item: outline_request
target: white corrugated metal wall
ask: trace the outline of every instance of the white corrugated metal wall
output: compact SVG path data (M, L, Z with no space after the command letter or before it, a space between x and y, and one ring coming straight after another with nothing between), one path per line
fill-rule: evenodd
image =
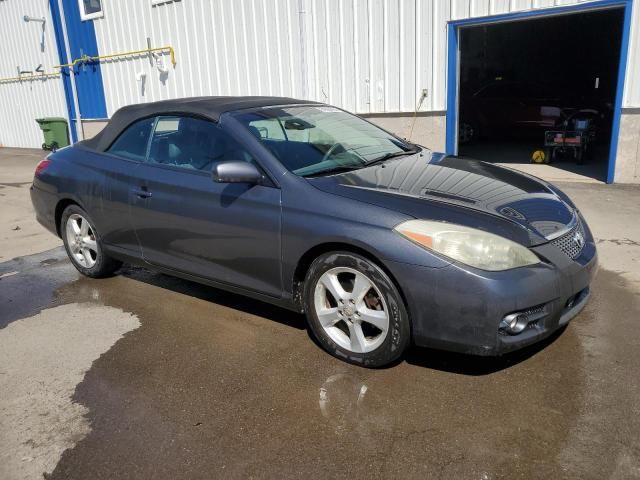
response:
M22 71L35 70L40 63L46 72L52 72L54 65L58 64L58 56L52 21L47 0L2 0L0 4L0 30L2 37L0 44L0 78L16 77L18 65ZM20 147L36 147L42 144L42 133L34 118L55 116L62 117L67 116L63 85L60 77L46 79L6 83L0 81L0 145ZM25 22L22 18L26 15L37 17L45 17L46 22L43 35L42 23L36 22Z
M104 4L104 18L95 21L98 48L101 54L147 48L147 37L154 46L172 45L176 49L177 65L166 78L152 66L147 56L103 63L102 70L108 114L112 114L119 107L128 104L170 98L203 95L274 95L305 96L303 85L302 54L300 49L298 0L239 1L235 0L185 0L152 7L151 1L107 0ZM138 73L147 73L143 92L142 85L135 80ZM165 55L164 62L169 67L169 58Z
M103 0L105 17L94 20L99 52L103 54L146 48L148 36L153 46L172 45L176 50L178 65L165 77L144 56L105 62L102 67L108 116L125 104L196 95L282 95L326 101L359 113L412 112L422 89L429 91L421 111L444 112L446 93L446 22L450 20L579 3L575 0L183 0L152 6L152 0ZM7 39L0 44L0 77L13 76L17 65L31 71L41 62L48 72L58 59L47 0L0 0L0 29ZM41 116L67 116L61 79L50 79L34 82L0 84L0 143L13 146L38 146L42 134L33 120ZM634 9L624 101L624 107L640 107L640 51L637 47L639 40L640 8ZM40 24L21 21L24 14L46 17L45 50L40 50ZM136 79L138 73L147 73L144 89Z
M640 7L638 0L634 0L632 12L632 23L630 35L627 67L624 92L623 107L628 108L636 108L640 107Z
M579 3L575 0L196 0L183 0L152 6L150 0L103 0L105 16L95 21L99 50L104 54L146 47L146 37L151 38L153 46L172 45L176 50L178 66L164 79L145 57L111 62L102 66L108 114L125 104L196 95L282 95L326 101L359 113L412 112L423 89L429 90L421 111L443 111L445 107L446 85L446 26L448 20L459 19ZM640 52L632 47L629 63L625 107L640 107ZM631 46L636 45L640 15L636 7ZM136 73L147 73L144 93L136 78Z

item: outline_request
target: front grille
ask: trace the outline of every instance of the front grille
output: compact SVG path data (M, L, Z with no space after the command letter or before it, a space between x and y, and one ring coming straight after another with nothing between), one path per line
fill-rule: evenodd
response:
M539 325L538 319L527 324L526 330L528 330L537 329Z
M531 317L533 317L540 318L540 314L544 314L545 312L545 305L539 305L541 306L533 307L520 313Z
M583 226L579 218L578 218L575 226L567 233L553 240L550 242L570 258L574 259L578 257L582 251L586 242L585 233Z

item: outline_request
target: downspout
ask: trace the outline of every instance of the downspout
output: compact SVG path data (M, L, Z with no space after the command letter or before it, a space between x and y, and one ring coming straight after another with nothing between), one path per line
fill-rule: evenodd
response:
M302 65L301 72L302 96L304 99L308 99L307 70L307 61L305 47L305 4L304 0L298 0L299 37L301 53L301 61Z
M70 81L74 106L74 111L76 119L76 134L79 141L84 139L82 124L76 85L74 67L69 67ZM57 0L59 12L60 12L60 20L65 48L65 55L70 63L72 58L67 32L66 23L66 16L65 14L62 0Z

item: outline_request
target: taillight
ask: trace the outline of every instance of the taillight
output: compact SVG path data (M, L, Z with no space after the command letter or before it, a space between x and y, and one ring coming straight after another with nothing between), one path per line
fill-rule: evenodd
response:
M34 174L34 176L38 176L40 174L50 165L51 161L47 158L45 158L37 164Z

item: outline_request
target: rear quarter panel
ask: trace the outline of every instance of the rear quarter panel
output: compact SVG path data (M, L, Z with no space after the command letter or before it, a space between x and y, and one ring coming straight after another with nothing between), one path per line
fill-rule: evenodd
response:
M127 181L127 174L134 171L138 163L96 152L77 145L60 151L53 155L50 174L57 189L58 201L69 199L80 205L89 215L100 233L105 244L118 244L135 251L139 250L134 231L131 227L128 212L128 193L130 188Z

